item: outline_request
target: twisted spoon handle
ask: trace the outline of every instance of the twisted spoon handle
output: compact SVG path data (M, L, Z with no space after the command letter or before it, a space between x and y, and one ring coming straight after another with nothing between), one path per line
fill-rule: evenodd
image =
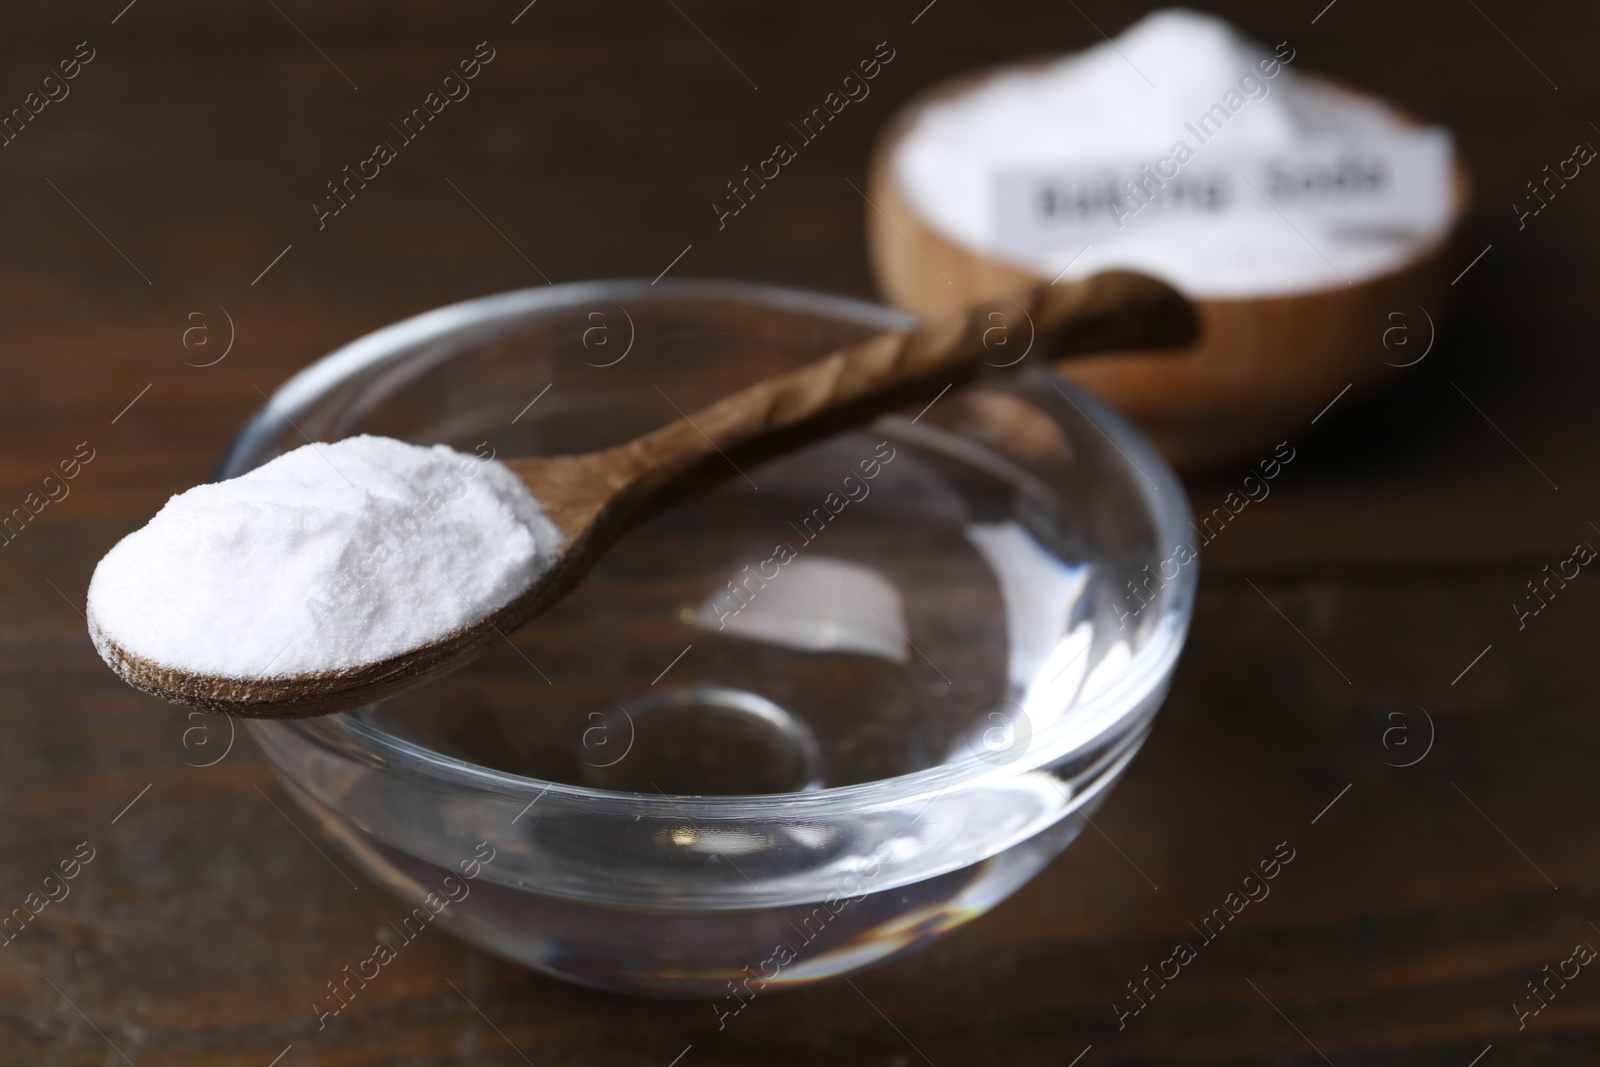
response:
M702 469L723 476L741 460L754 461L792 449L982 374L1008 370L1025 362L1011 351L1032 349L1045 358L1131 348L1159 348L1190 343L1198 333L1193 309L1183 297L1162 282L1131 272L1107 272L1072 284L1038 286L1023 305L991 303L928 323L906 332L883 334L833 352L809 364L727 396L656 431L606 451L614 489L650 492Z

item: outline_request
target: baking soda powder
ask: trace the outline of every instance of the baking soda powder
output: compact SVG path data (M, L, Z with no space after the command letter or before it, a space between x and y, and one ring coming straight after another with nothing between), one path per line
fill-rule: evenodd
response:
M164 666L212 676L252 679L331 671L383 660L477 622L521 594L551 563L562 539L524 484L483 445L475 456L440 445L425 447L376 436L359 436L330 444L308 444L232 480L199 486L173 497L147 525L121 540L98 564L87 595L90 631L104 657L106 636L127 652Z
M1291 70L1297 53L1287 40L1268 51L1214 17L1181 9L1152 13L1114 40L1046 66L998 74L965 93L929 105L898 144L893 160L895 182L925 222L960 243L1051 277L1083 277L1112 267L1145 271L1199 297L1262 295L1339 286L1392 271L1441 240L1453 216L1452 149L1447 132L1411 125L1381 103Z

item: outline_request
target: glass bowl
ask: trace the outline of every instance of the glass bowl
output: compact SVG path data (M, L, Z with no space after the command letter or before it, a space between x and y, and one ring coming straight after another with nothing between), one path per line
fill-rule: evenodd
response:
M358 711L316 719L250 722L249 729L286 788L354 862L413 908L390 926L405 940L434 922L484 949L567 981L632 993L710 997L723 1021L759 993L842 975L908 951L984 913L1034 875L1074 838L1140 747L1169 684L1191 614L1197 566L1186 544L1187 505L1175 477L1135 430L1074 387L1041 368L966 388L755 468L732 470L722 487L669 508L630 532L568 598L467 667L418 690ZM909 327L910 317L867 302L760 285L684 280L590 282L507 293L436 309L354 341L291 378L249 422L224 458L218 477L233 477L298 444L366 432L509 457L597 449L648 431L740 387L882 330Z

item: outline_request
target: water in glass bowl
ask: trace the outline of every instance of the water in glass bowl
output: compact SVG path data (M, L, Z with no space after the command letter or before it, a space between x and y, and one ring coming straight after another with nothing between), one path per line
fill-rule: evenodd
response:
M1111 677L1128 653L1104 638L1090 651L1095 622L1111 638L1120 628L1108 618L1106 565L1078 553L1084 532L1064 512L1064 488L969 435L955 435L934 422L892 418L736 476L716 492L684 502L628 534L568 598L463 671L359 713L367 722L428 748L501 771L553 782L656 795L734 795L784 793L871 782L978 755L999 763L1096 684L1091 667ZM951 406L981 409L1015 440L1015 420L1036 413L1006 392L954 398ZM1031 447L1068 449L1065 435L1040 418Z
M894 417L735 476L719 490L677 505L628 534L570 597L464 670L355 715L361 723L446 756L521 777L640 796L654 806L633 817L537 801L504 822L495 860L438 920L473 942L561 977L607 988L708 997L725 1020L761 990L808 982L904 952L989 909L1064 848L1140 744L1155 706L1056 760L992 789L961 788L843 820L691 815L688 798L768 796L874 783L975 756L1000 771L1026 757L1035 735L1121 676L1131 653L1124 582L1151 542L1134 497L1120 510L1099 483L1093 508L1074 509L1094 463L1026 389L1007 387L958 394L925 418ZM411 825L473 820L467 809L371 775L345 774L336 799L291 783L297 798L370 870L406 898L419 899L454 872L435 850L411 849L373 823L380 817ZM560 882L565 871L604 884L607 870L628 884L614 894ZM1105 559L1106 541L1126 545L1126 559ZM926 877L905 878L920 853Z

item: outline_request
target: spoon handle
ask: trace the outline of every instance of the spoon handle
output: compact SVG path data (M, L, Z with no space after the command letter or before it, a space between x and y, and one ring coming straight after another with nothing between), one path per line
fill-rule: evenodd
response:
M837 350L809 364L736 392L657 430L608 451L632 490L650 492L701 467L725 477L740 459L754 461L789 450L984 373L1023 365L1029 353L1045 358L1121 349L1166 347L1191 343L1198 332L1193 309L1181 295L1160 281L1131 272L1107 272L1071 284L1038 286L1018 304L994 302L930 322L906 332L889 332Z

